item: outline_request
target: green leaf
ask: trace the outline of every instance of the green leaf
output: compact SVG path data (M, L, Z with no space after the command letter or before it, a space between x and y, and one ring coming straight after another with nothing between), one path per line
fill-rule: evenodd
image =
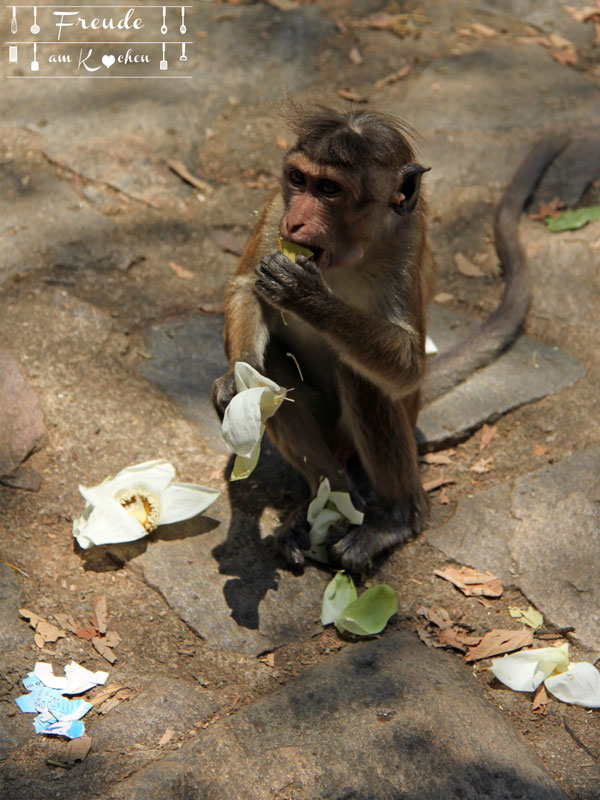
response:
M357 635L372 635L378 633L384 629L391 616L397 612L398 604L397 596L393 589L387 584L380 584L365 591L360 597L349 604L335 621L336 627L340 633L347 631Z
M356 600L357 596L357 592L351 577L342 572L338 572L326 587L323 597L321 616L321 624L326 625L333 623L339 617L349 604Z
M526 611L517 607L510 606L508 610L511 617L534 629L542 627L544 621L542 614L530 605Z
M591 206L567 211L560 215L555 217L550 217L545 220L548 229L552 232L560 232L568 230L575 230L583 227L590 222L600 220L600 205Z

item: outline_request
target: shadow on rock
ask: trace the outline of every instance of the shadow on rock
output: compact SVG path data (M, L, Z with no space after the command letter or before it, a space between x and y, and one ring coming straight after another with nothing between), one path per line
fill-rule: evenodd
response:
M223 592L232 617L240 626L251 629L259 629L259 604L269 589L277 590L279 581L278 570L285 566L276 549L273 536L261 538L260 519L266 507L273 508L282 516L300 500L304 485L302 480L281 458L272 446L265 440L259 464L249 479L229 483L229 493L231 520L226 540L213 549L212 554L218 562L220 574L235 576L225 584ZM228 474L233 465L233 456L228 466Z

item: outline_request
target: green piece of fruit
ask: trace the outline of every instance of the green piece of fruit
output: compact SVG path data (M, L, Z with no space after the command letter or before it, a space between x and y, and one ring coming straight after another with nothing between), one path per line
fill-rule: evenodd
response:
M282 239L281 237L278 237L279 248L282 253L293 262L296 262L296 256L300 254L307 256L309 258L313 256L313 252L307 248Z

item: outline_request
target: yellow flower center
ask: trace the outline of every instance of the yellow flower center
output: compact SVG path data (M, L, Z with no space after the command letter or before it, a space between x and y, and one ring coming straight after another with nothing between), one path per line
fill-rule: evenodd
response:
M141 490L125 490L117 494L116 499L129 515L142 525L145 531L149 533L157 528L161 509L159 500L154 496Z

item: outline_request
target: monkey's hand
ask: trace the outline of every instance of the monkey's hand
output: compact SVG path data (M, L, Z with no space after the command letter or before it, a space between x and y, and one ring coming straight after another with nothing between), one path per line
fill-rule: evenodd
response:
M230 371L215 380L211 387L211 398L214 408L222 421L225 410L233 398L237 393L233 371Z
M303 255L298 255L295 263L278 251L267 256L264 256L256 270L255 290L259 296L272 305L283 310L293 311L299 314L313 310L321 302L326 302L330 292L324 283L320 272L314 260L310 259Z

